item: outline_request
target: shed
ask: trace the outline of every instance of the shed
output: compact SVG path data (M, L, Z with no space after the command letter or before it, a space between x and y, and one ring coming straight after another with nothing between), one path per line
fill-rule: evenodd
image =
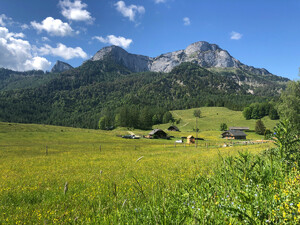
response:
M249 130L249 127L229 127L229 130L235 130L244 131Z
M187 137L187 144L191 144L195 143L195 139L194 136L190 135Z
M160 129L155 129L153 130L145 137L150 138L156 138L167 139L169 138L167 134L167 133Z
M166 130L171 131L180 131L179 128L173 125L171 126Z
M246 139L246 135L247 136L243 131L237 130L229 130L222 133L222 138L229 139Z

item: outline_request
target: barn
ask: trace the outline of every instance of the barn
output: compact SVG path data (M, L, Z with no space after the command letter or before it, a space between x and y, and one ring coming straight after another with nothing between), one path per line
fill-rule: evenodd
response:
M246 139L246 135L247 136L243 131L237 130L229 130L222 133L222 138L229 139Z
M173 125L171 126L166 130L171 131L175 131L179 132L180 131L179 128Z
M190 134L187 138L187 144L194 144L195 142L195 137L191 135Z
M146 137L147 138L157 138L164 139L168 139L169 137L167 134L167 133L160 129L155 129L151 131Z

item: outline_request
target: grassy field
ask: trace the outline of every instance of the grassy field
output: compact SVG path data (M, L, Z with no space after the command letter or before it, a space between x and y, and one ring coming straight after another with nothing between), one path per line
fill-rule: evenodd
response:
M249 127L251 131L255 129L255 124L256 120L250 119L252 120L246 120L243 116L241 111L233 111L223 107L201 107L201 117L198 121L198 127L200 131L219 130L221 123L226 123L230 127ZM181 118L180 124L178 124L178 128L183 131L191 131L195 126L195 118L193 115L194 109L190 109L188 110L177 110L171 112L175 119ZM270 120L269 117L264 117L262 120L266 127L267 128L272 129L275 127L277 120Z
M114 131L105 131L69 128L43 125L0 123L0 224L71 224L80 223L94 224L105 223L109 224L120 223L140 223L132 213L139 210L143 204L150 201L154 202L158 199L164 199L168 193L175 191L179 185L202 174L209 175L220 161L220 157L235 155L240 151L246 151L257 153L274 145L270 143L244 146L236 146L225 148L220 147L224 140L220 139L219 123L226 122L230 126L248 126L253 129L254 121L246 121L242 119L239 112L234 112L221 108L201 108L203 117L198 121L202 128L199 135L206 140L197 147L180 144L174 145L174 140L150 140L146 139L132 140L122 139L116 135L127 135L127 129L118 129ZM189 117L193 110L174 111L173 115L183 118L178 127L184 132L171 132L170 134L178 137L189 134L193 126L194 119ZM134 133L142 135L150 131L133 130ZM266 125L270 127L274 126L274 121L266 120ZM251 132L249 136L254 139L262 139ZM67 181L68 191L64 190ZM166 128L167 124L159 127ZM212 117L216 118L211 123Z

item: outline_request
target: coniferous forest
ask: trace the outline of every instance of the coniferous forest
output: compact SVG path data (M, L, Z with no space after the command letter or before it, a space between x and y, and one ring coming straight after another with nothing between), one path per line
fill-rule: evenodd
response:
M2 83L0 97L0 121L12 122L50 124L76 127L109 129L118 126L123 126L144 129L149 129L153 124L162 123L164 114L170 110L179 109L185 109L204 106L211 106L226 107L233 110L251 110L251 116L244 112L247 119L257 119L267 115L272 115L273 120L279 118L274 106L279 97L279 91L285 88L287 79L275 76L271 77L265 77L246 73L240 70L230 71L211 71L192 63L183 63L168 73L145 72L133 73L128 69L109 60L101 61L88 61L79 67L59 74L47 73L40 71L31 71L24 73L1 69L0 76ZM240 85L236 81L237 79L242 81L251 79L258 80L262 85L253 88L246 82ZM251 94L248 89L253 89Z

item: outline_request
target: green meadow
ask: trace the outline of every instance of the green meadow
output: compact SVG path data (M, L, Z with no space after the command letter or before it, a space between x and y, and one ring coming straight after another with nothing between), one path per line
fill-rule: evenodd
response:
M198 136L205 139L199 142L197 149L194 145L175 144L175 139L192 134L194 135L195 119L193 115L193 109L171 112L176 119L181 118L181 122L177 125L182 132L167 132L176 138L169 140L156 140L142 139L132 140L124 139L118 136L128 134L128 130L124 128L119 128L113 131L106 131L82 129L44 125L4 123L0 123L0 224L116 224L133 224L149 223L168 224L168 212L179 213L171 210L173 206L168 206L170 195L175 193L185 184L199 176L214 176L214 170L224 158L237 155L241 152L250 152L254 154L260 154L263 150L272 148L275 144L271 143L248 145L234 145L226 148L222 147L222 143L227 142L220 138L219 124L225 122L229 126L249 126L252 131L255 125L255 120L245 121L241 113L222 108L210 108L206 107L201 108L202 116L198 121L200 131ZM273 128L277 122L264 117L263 121L267 128ZM264 137L257 135L253 132L248 132L247 139L252 140L260 140ZM150 131L132 130L136 135L145 135ZM154 125L165 130L170 124ZM147 205L147 213L139 212ZM181 223L179 219L173 219L174 223ZM178 202L177 207L182 203Z

